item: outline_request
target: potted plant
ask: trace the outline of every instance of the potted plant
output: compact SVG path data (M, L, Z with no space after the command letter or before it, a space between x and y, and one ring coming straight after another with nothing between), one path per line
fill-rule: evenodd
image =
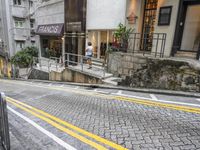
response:
M113 45L116 50L116 48L120 51L127 52L128 46L128 41L131 33L133 33L134 29L132 28L128 28L124 25L121 22L118 26L118 28L114 33L114 41L115 39L114 45Z

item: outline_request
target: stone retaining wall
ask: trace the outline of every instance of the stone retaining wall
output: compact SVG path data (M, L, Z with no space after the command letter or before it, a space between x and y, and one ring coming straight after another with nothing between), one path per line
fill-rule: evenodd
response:
M109 72L113 73L115 76L122 77L121 85L130 87L151 88L163 89L174 90L191 91L200 92L200 69L195 67L190 63L186 61L179 61L172 59L167 58L165 59L161 59L149 58L141 56L134 56L133 54L125 53L111 53L109 55L108 68Z
M81 72L74 70L66 68L65 69L65 70L60 73L53 71L50 72L49 76L49 80L56 81L65 81L69 82L84 83L97 84L101 84L102 82L102 80L98 78Z

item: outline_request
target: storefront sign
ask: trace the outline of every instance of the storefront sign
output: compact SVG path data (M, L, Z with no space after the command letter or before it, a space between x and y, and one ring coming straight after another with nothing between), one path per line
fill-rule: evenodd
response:
M67 31L72 32L80 32L81 30L81 26L82 28L81 23L82 22L70 22L65 24L67 25L66 29L67 27Z
M38 26L36 34L43 35L48 35L61 36L63 33L63 28L64 24L53 24L49 25L40 25Z

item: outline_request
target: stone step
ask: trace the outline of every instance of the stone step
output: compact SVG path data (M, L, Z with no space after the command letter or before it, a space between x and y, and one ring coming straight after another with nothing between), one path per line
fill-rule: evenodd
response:
M103 83L107 85L112 85L116 86L120 84L118 83L120 83L122 79L117 77L110 77L105 79L104 78Z
M175 55L175 57L179 57L188 58L196 59L197 52L190 52L178 51Z

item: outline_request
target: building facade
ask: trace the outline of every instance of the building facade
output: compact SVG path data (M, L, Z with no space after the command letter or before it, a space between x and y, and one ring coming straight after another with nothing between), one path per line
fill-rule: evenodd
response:
M54 57L59 58L62 56L63 52L63 48L64 42L63 44L64 26L64 0L44 0L37 3L36 19L36 23L37 27L36 34L39 49L40 53L40 57L47 58L49 58Z
M9 0L7 1L6 1L4 6L6 9L7 24L8 29L7 31L9 42L9 52L10 56L12 56L18 51L27 46L36 46L35 31L35 12L36 10L35 1L29 0Z
M109 45L112 45L113 39L113 32L116 30L119 23L123 23L128 27L134 28L134 33L130 37L129 44L127 52L134 53L147 53L148 55L152 55L156 57L166 57L177 56L188 57L196 59L199 59L200 47L200 41L199 37L200 33L200 0L131 0L117 0L119 1L111 0L94 0L87 0L86 9L86 41L92 42L94 49L94 57L100 58L105 55L105 50L108 49ZM71 6L67 6L68 8Z

